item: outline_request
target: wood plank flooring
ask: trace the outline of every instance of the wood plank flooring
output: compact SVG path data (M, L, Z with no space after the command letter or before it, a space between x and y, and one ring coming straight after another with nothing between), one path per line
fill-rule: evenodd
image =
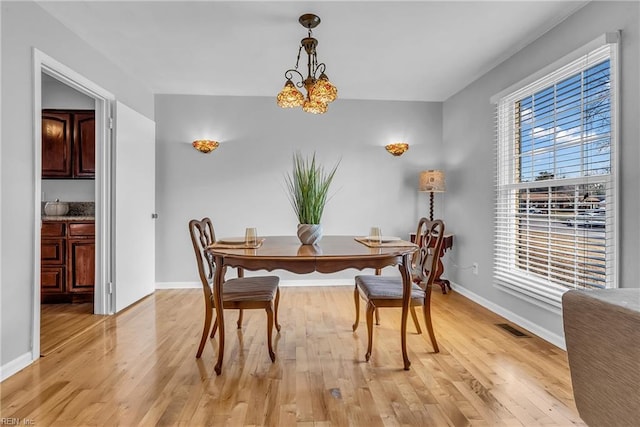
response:
M195 357L204 316L201 290L160 290L129 309L90 328L0 385L1 417L24 419L39 426L138 425L189 426L211 425L328 426L564 426L585 425L578 416L573 401L566 352L536 337L517 338L494 325L508 322L454 292L445 295L433 292L433 321L441 352L433 354L426 333L418 336L410 323L408 341L411 371L403 371L399 334L400 309L381 309L381 324L375 327L373 352L370 362L365 362L366 328L363 312L357 333L350 331L354 318L353 287L282 288L280 310L281 332L274 341L277 361L271 364L266 348L266 316L263 310L246 310L243 330L235 329L236 313L227 310L227 341L222 376L214 375L216 339L210 341L199 361Z
M41 339L40 344L41 348L40 355L47 355L88 329L107 319L106 316L93 315L93 303L83 303L79 304L41 304Z

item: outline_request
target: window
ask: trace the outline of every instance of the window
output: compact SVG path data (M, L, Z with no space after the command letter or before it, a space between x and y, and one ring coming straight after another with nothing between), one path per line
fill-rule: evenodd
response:
M607 288L616 286L615 275L616 162L615 157L617 112L615 106L615 44L601 44L569 62L528 83L497 98L497 189L495 256L495 275L496 285L510 292L560 308L562 292L572 288Z

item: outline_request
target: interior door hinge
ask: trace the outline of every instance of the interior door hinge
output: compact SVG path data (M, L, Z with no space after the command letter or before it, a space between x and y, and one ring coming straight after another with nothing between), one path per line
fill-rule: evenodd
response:
M107 284L107 288L108 294L113 294L113 284L114 283L110 282Z
M109 129L113 129L113 118L109 117Z

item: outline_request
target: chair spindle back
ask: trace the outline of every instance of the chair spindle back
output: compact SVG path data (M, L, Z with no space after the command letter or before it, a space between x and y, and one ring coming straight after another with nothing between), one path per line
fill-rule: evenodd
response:
M192 242L197 262L199 275L206 295L210 295L211 291L211 286L215 270L215 263L212 257L206 253L206 248L215 242L215 232L210 218L206 217L201 220L192 219L189 223L189 228Z
M418 275L416 282L424 289L430 288L434 282L444 238L444 231L445 227L442 220L436 220L430 221L424 217L420 219L416 233L416 243L419 247L414 257L414 273Z

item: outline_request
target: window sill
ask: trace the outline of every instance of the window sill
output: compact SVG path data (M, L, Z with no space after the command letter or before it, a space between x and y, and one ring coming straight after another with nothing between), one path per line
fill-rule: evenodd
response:
M556 314L561 314L562 310L562 296L568 289L563 287L550 285L546 284L542 285L535 282L529 277L518 275L514 275L506 279L496 278L494 286L499 289L516 297Z

